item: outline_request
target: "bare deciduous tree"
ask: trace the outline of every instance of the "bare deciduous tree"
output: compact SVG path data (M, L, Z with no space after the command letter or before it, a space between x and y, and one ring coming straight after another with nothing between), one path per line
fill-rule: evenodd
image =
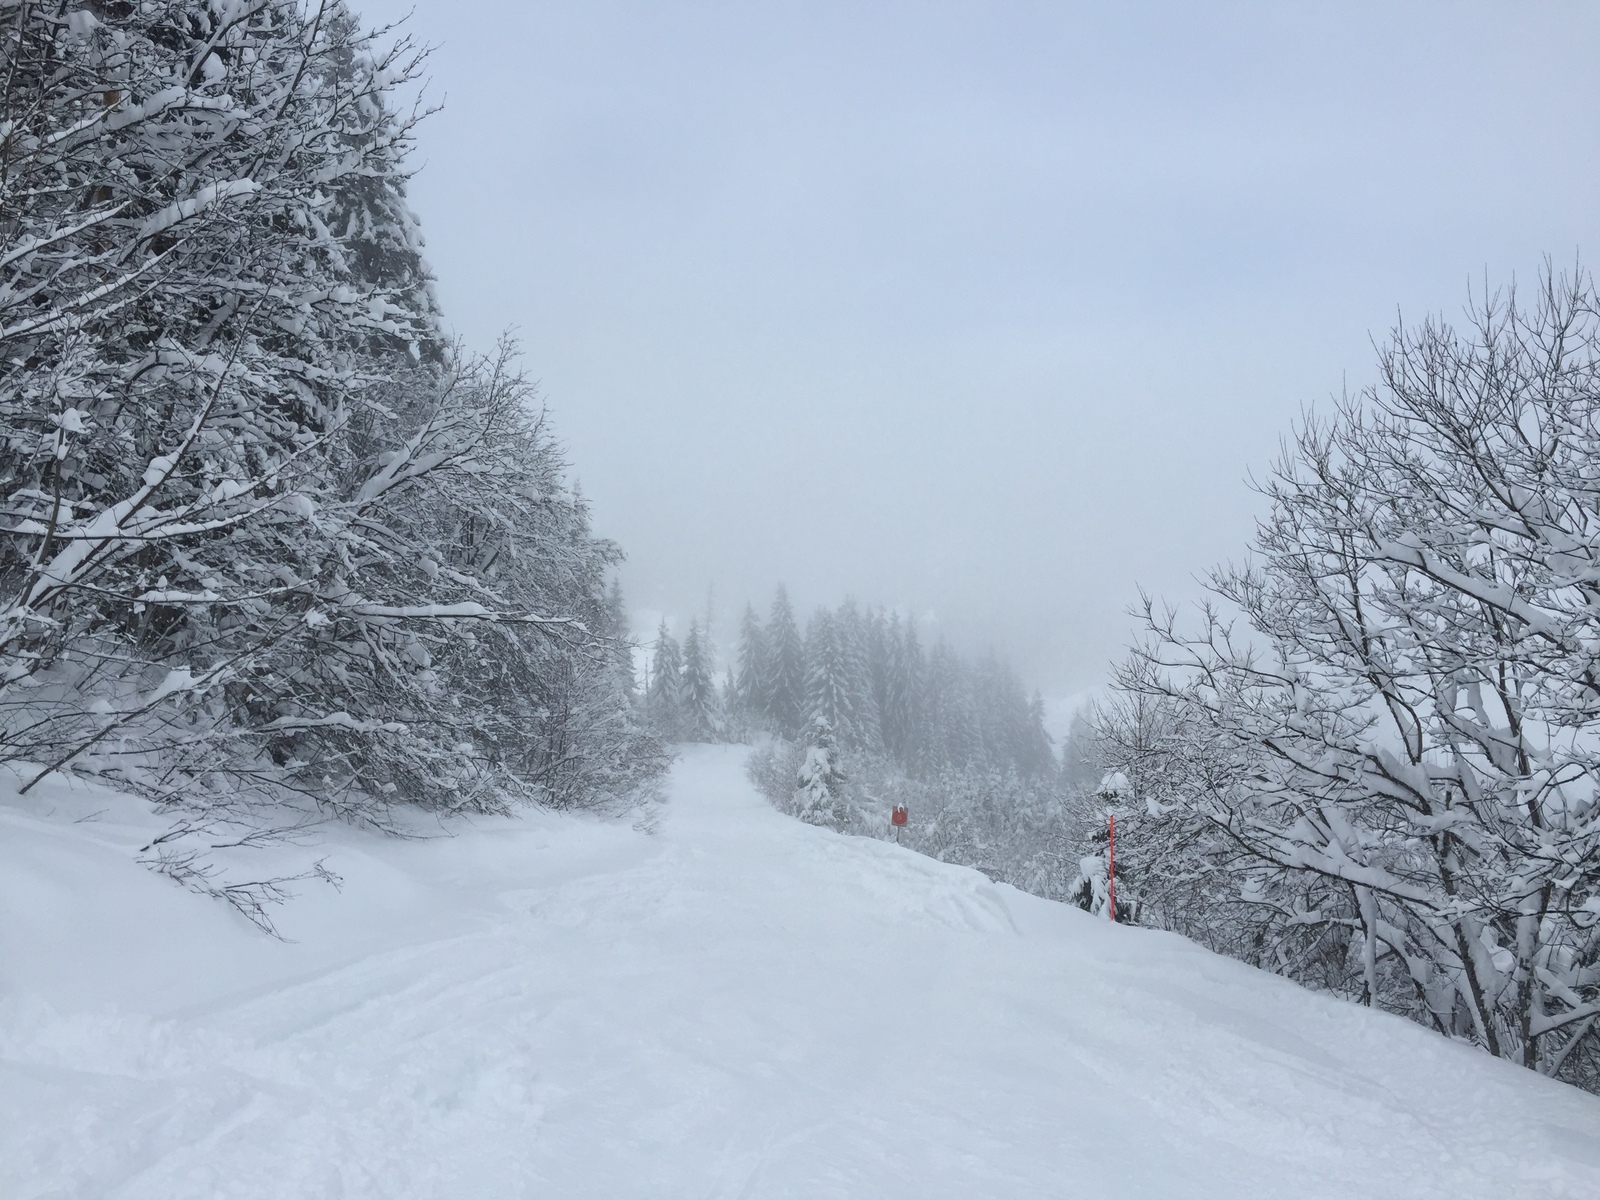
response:
M1546 274L1531 306L1509 293L1484 299L1464 332L1437 321L1398 330L1380 353L1381 384L1325 420L1307 419L1264 487L1272 512L1259 528L1251 562L1212 575L1214 599L1192 624L1146 601L1146 640L1118 672L1122 700L1101 723L1111 765L1126 772L1149 814L1129 851L1143 854L1153 900L1177 921L1206 925L1210 941L1261 964L1402 1013L1532 1068L1594 1086L1600 1078L1595 1023L1600 1016L1600 808L1600 470L1600 317L1590 279ZM1156 726L1135 719L1135 706L1160 715Z

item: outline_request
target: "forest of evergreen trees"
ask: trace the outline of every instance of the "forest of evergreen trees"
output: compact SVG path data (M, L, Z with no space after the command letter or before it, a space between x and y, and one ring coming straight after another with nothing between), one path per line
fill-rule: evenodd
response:
M656 731L669 740L755 742L750 774L778 807L814 823L866 836L892 837L888 813L899 804L913 812L900 836L906 844L944 860L968 864L1043 895L1065 896L1078 872L1062 775L1045 729L1042 698L1026 692L1014 672L991 654L969 662L942 641L925 650L914 621L881 609L865 609L852 601L813 612L802 631L785 589L779 587L764 622L752 605L743 613L734 660L720 671L706 622L692 621L681 643L662 625L655 638L644 683L645 706Z
M764 623L751 605L743 615L735 657L719 682L715 648L702 621L693 620L681 645L662 624L653 645L644 687L647 707L660 732L677 740L748 740L765 733L791 741L802 740L808 727L825 723L841 750L884 755L912 774L926 776L953 767L995 769L1031 777L1049 774L1056 768L1039 694L1028 696L1015 674L992 654L969 664L942 641L925 651L913 622L887 610L865 610L850 600L833 610L819 608L801 630L785 589L779 587Z

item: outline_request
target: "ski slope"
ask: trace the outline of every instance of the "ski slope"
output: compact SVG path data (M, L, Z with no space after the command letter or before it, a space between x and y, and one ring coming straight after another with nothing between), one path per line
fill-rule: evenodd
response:
M1160 933L1112 926L888 845L809 828L771 811L744 779L739 748L689 747L673 773L670 800L641 821L533 814L520 821L481 821L450 838L401 842L335 829L325 850L345 889L310 888L282 914L290 944L269 941L221 906L186 894L130 863L129 849L150 827L129 802L62 781L40 796L0 798L0 1196L113 1198L256 1197L760 1197L1367 1198L1600 1197L1600 1102L1386 1016L1314 995Z

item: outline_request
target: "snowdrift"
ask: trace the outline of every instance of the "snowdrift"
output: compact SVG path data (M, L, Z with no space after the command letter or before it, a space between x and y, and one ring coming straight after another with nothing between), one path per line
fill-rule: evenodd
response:
M159 828L133 801L63 780L0 801L0 1197L808 1197L1429 1198L1600 1196L1600 1102L1393 1018L1315 995L1161 933L1114 926L887 844L815 830L771 811L744 780L739 749L692 747L675 769L668 804L621 820L533 813L521 821L486 820L413 842L330 829L318 851L345 881L342 894L312 883L279 917L289 943L270 940L224 906L189 895L133 864L130 852Z

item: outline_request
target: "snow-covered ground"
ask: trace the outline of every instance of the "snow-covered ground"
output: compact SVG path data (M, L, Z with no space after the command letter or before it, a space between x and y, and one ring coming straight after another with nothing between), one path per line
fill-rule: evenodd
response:
M737 748L690 748L674 772L670 801L645 822L550 816L480 823L447 840L401 842L336 830L326 850L345 891L312 888L281 914L287 945L132 865L128 850L150 828L122 802L79 785L0 805L0 1197L861 1197L1373 1198L1600 1197L1600 1102L1386 1016L1320 997L1162 934L1112 926L887 845L806 827L771 811L744 780Z

